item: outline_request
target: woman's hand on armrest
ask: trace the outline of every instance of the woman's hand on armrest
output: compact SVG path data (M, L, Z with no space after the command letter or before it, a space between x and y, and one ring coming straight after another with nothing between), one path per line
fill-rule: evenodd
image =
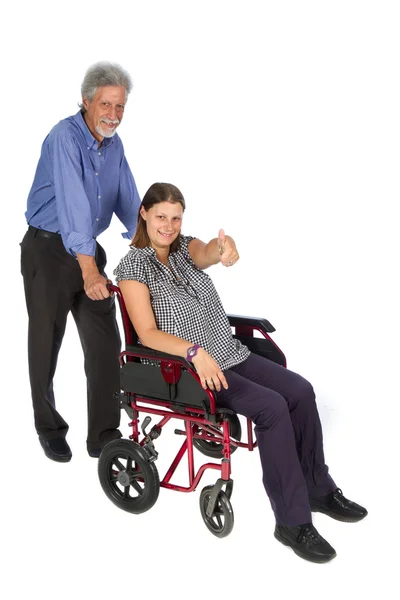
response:
M228 389L228 385L225 377L222 371L216 362L204 349L200 348L197 353L193 358L193 363L199 376L201 384L204 389L208 388L213 391L221 391L221 384L226 389Z
M203 270L211 266L220 262L225 266L233 266L239 259L239 255L234 241L230 236L226 236L222 228L219 232L218 237L213 239L207 244L198 239L194 239L189 243L188 248L191 257L196 266Z

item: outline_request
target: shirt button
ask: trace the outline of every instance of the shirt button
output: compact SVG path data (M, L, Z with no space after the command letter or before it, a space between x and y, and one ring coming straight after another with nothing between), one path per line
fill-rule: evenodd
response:
M98 176L98 173L96 171L95 175Z
M91 147L87 147L88 151L90 148Z
M99 157L101 154L99 151L98 153Z
M101 199L101 196L98 196L98 199Z
M99 221L99 218L96 218L96 221Z

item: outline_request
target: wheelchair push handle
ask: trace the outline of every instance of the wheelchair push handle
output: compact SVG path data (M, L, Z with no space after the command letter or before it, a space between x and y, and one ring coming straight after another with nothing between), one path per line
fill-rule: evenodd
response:
M114 293L115 293L120 296L121 294L119 287L111 283L107 283L106 288L107 286L107 289L111 295Z

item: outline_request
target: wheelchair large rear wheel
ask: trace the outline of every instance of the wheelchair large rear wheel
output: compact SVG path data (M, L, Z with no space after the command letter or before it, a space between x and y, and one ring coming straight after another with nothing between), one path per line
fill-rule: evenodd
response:
M193 439L193 444L202 454L216 459L223 458L223 445L222 443L199 439ZM229 421L230 431L230 437L238 441L241 440L242 433L240 421L237 415L233 413L225 413ZM231 453L237 450L237 446L231 444L230 447ZM202 431L201 426L199 426L198 431L200 434ZM218 429L222 432L222 426L218 426Z
M214 486L210 485L205 487L201 492L200 499L200 508L202 517L209 531L219 538L225 537L231 533L234 523L234 516L231 503L226 493L222 489L218 495L213 513L210 518L206 513L211 494Z
M112 441L103 448L98 463L98 474L101 485L108 498L121 509L131 513L138 514L149 510L155 503L159 494L160 485L158 472L154 462L150 462L146 452L140 445L132 441L122 439Z

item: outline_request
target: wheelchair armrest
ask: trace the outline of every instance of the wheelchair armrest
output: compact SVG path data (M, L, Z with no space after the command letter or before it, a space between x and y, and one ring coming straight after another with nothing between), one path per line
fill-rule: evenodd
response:
M145 358L153 360L157 360L161 361L167 360L175 362L180 364L186 368L193 370L193 366L181 356L174 355L158 351L142 345L127 345L126 350L133 353L140 358Z
M210 389L204 390L201 385L199 378L193 365L180 356L170 354L139 345L127 345L125 351L121 353L120 361L121 367L121 387L125 392L129 392L146 397L150 397L158 401L167 401L186 410L188 406L199 407L210 420L215 421L216 409L216 403L214 394ZM131 362L132 357L161 361L161 368L135 361ZM123 356L127 356L127 363L123 363Z
M236 327L246 327L263 331L266 333L271 333L275 331L275 329L271 323L267 320L263 318L245 316L228 314L227 316L231 326Z
M242 316L240 315L227 315L230 325L235 329L233 336L246 346L252 352L279 364L286 367L286 358L284 354L268 334L274 332L275 329L270 322L262 318ZM262 335L261 339L254 336L254 331L259 331Z

